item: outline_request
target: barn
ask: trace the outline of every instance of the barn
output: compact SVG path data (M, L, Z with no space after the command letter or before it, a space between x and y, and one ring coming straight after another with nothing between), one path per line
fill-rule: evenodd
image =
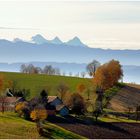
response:
M68 107L67 107L64 105L62 100L57 96L48 96L48 103L53 106L55 106L56 110L56 112L57 112L62 116L64 116L69 115L69 111Z

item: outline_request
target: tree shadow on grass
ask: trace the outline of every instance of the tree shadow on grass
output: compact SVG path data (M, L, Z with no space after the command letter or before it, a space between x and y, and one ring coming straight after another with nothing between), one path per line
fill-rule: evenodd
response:
M97 122L90 118L86 117L85 119L81 119L74 117L70 115L63 117L56 116L50 117L49 116L47 120L52 123L55 123L59 125L60 124L71 124L75 125L78 124L82 124L87 126L88 124L89 128L91 126L96 126L98 127L107 129L112 130L118 132L124 133L126 134L130 134L128 131L122 128L121 129L121 124L120 126L116 126L116 124L119 122L115 122L111 123L113 122L109 122L97 121Z

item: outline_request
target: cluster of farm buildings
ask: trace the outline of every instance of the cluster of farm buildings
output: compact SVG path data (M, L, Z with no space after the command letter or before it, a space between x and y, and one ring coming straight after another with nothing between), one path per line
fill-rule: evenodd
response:
M61 116L65 116L69 114L69 110L68 107L66 107L63 103L63 102L59 97L55 96L48 96L47 104L46 108L48 116L49 115L56 115L56 113L60 114ZM25 101L23 97L12 97L14 96L10 97L7 96L5 97L0 98L0 110L1 112L4 108L4 111L15 111L15 107L18 103L23 102ZM36 99L37 98L34 98L30 100L34 102L37 102L35 101Z

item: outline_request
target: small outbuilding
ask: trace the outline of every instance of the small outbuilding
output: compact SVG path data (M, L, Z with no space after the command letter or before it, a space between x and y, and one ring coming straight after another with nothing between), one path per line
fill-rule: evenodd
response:
M69 111L68 107L67 107L64 105L62 100L57 96L48 96L48 103L51 105L55 106L56 112L57 112L62 116L64 116L69 115Z
M56 110L61 116L65 116L69 115L69 111L68 107L64 106L66 105L61 104L56 106Z

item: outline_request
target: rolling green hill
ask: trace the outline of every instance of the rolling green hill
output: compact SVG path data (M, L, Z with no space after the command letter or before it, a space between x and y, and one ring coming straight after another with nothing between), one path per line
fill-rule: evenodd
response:
M34 95L38 95L42 89L49 89L49 95L57 95L57 91L56 89L59 84L62 83L66 84L70 88L70 92L74 92L76 90L76 86L80 83L86 84L84 85L90 84L90 80L85 78L68 77L64 76L54 76L42 74L25 74L21 73L5 72L0 72L0 75L3 75L6 80L11 80L16 82L17 83L16 87L19 89L24 89L22 88L29 89L30 89L31 94L30 98L36 96Z

